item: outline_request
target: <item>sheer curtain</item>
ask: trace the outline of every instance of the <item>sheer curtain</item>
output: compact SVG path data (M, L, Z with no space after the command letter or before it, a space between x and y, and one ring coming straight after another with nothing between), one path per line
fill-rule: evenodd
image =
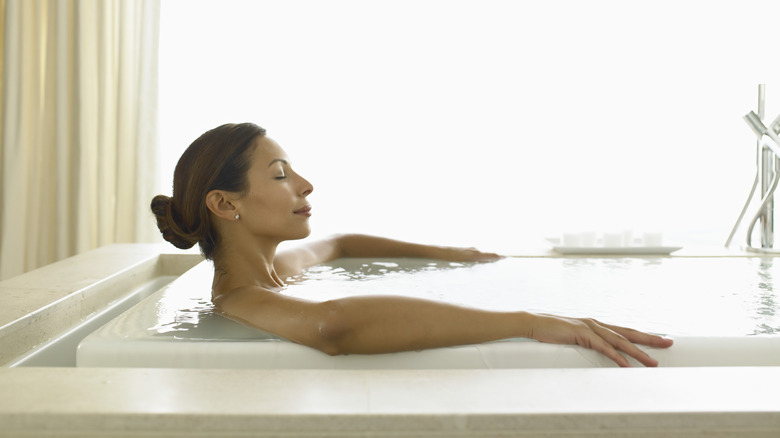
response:
M4 0L4 45L2 71L2 104L0 158L2 185L0 192L0 280L80 252L111 243L152 241L155 230L148 209L148 202L157 191L157 75L160 2L155 0Z

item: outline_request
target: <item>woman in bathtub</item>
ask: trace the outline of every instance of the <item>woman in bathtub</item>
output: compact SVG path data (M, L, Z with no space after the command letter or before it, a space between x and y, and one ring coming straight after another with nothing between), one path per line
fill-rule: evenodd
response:
M253 124L226 124L208 131L192 143L179 160L174 173L173 197L158 195L152 201L151 206L163 237L178 248L187 249L198 243L205 257L213 260L215 269L212 300L219 311L231 318L332 355L384 353L479 343L508 338L523 337L551 343L574 344L593 349L605 355L621 366L630 366L622 351L646 366L656 366L657 362L633 344L664 348L671 346L671 340L626 328L606 324L590 319L570 318L519 311L499 312L468 308L441 302L398 296L361 296L318 302L306 301L280 293L285 287L283 279L297 274L308 267L342 257L418 257L457 261L492 261L501 256L470 249L429 246L364 235L341 235L277 253L277 245L286 240L303 239L310 234L311 207L306 197L314 190L312 184L294 171L284 150L265 134L265 130Z

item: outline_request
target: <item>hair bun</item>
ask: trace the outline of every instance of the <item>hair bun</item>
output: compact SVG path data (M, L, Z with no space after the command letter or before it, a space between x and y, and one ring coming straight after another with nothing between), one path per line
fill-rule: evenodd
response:
M156 195L151 202L151 209L156 218L157 225L164 239L180 249L188 249L194 246L198 241L185 231L186 227L179 223L179 215L175 213L175 207L173 198L163 195Z

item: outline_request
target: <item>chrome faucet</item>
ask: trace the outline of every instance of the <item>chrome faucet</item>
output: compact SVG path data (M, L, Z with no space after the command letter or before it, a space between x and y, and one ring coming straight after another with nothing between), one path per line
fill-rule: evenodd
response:
M725 246L728 247L752 199L759 182L761 186L761 202L757 212L751 221L748 229L746 242L748 250L760 252L772 252L774 243L774 205L773 196L780 180L780 115L767 127L763 120L765 111L765 84L758 84L758 113L751 111L743 118L757 136L757 153L756 162L757 168L752 189L736 223L727 241ZM760 221L761 248L752 247L752 238L754 227L757 221Z

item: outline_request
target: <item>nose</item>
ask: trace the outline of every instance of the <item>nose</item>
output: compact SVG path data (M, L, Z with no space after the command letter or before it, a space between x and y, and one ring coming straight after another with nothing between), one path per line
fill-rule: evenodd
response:
M300 177L301 179L301 196L306 197L313 192L314 189L312 184L309 181L302 177Z

